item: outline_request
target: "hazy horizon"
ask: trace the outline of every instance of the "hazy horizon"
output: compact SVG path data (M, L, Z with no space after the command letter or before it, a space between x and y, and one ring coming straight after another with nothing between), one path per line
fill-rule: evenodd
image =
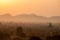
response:
M21 15L19 16L23 15L21 16L26 15L34 15L32 16L36 15L34 16L40 16L48 18L53 17L60 17L60 16L55 15L57 16L44 16L32 13L30 14L21 14L13 15L9 13L4 13L6 14L0 14L0 16L8 15L9 17L9 15L12 16L17 16Z
M36 14L42 16L48 16L46 17L56 16L60 16L60 0L0 0L0 15L2 15L6 13L9 13L14 16L14 15L27 14L33 14L31 13Z

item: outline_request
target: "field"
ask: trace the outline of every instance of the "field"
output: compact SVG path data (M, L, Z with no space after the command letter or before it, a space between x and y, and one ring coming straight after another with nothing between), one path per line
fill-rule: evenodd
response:
M50 38L50 37L53 37L53 36L59 36L60 37L60 23L13 23L13 22L6 22L6 23L0 22L0 40L29 40L31 37L35 36L35 37L38 37L41 38L42 40L50 40L51 39L51 40L55 40ZM57 38L57 37L56 38ZM50 38L50 39L49 38Z

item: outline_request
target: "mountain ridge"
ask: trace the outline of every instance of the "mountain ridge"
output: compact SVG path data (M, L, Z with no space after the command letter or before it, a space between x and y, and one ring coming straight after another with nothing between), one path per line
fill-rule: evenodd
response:
M59 19L60 21L60 16L53 16L48 18L46 17L40 16L33 14L24 14L13 16L9 14L3 14L5 15L0 15L0 21L10 21L14 22L12 21L19 22L46 22L50 20L53 21L54 19L54 22L60 22Z

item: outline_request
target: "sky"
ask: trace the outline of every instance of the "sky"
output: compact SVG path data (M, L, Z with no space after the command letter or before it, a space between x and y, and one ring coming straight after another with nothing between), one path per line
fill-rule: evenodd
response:
M27 14L36 14L42 16L48 16L46 17L53 16L60 16L60 0L0 0L0 15L2 15L8 13L12 15Z

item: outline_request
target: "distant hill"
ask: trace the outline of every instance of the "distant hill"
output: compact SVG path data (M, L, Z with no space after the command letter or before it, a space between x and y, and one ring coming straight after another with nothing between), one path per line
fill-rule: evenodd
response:
M46 17L40 16L38 16L34 14L28 14L30 15L26 14L22 14L24 15L19 15L15 16L15 18L20 20L24 22L40 22L46 20Z
M13 16L12 16L9 14L3 14L5 15L0 15L0 21L7 21L11 20Z
M13 16L9 14L4 14L6 15L1 15L0 17L0 21L6 21L7 23L7 21L11 22L9 21L14 22L49 22L47 21L56 22L60 22L60 16L54 16L49 18L41 16L40 16L33 14L24 14Z

